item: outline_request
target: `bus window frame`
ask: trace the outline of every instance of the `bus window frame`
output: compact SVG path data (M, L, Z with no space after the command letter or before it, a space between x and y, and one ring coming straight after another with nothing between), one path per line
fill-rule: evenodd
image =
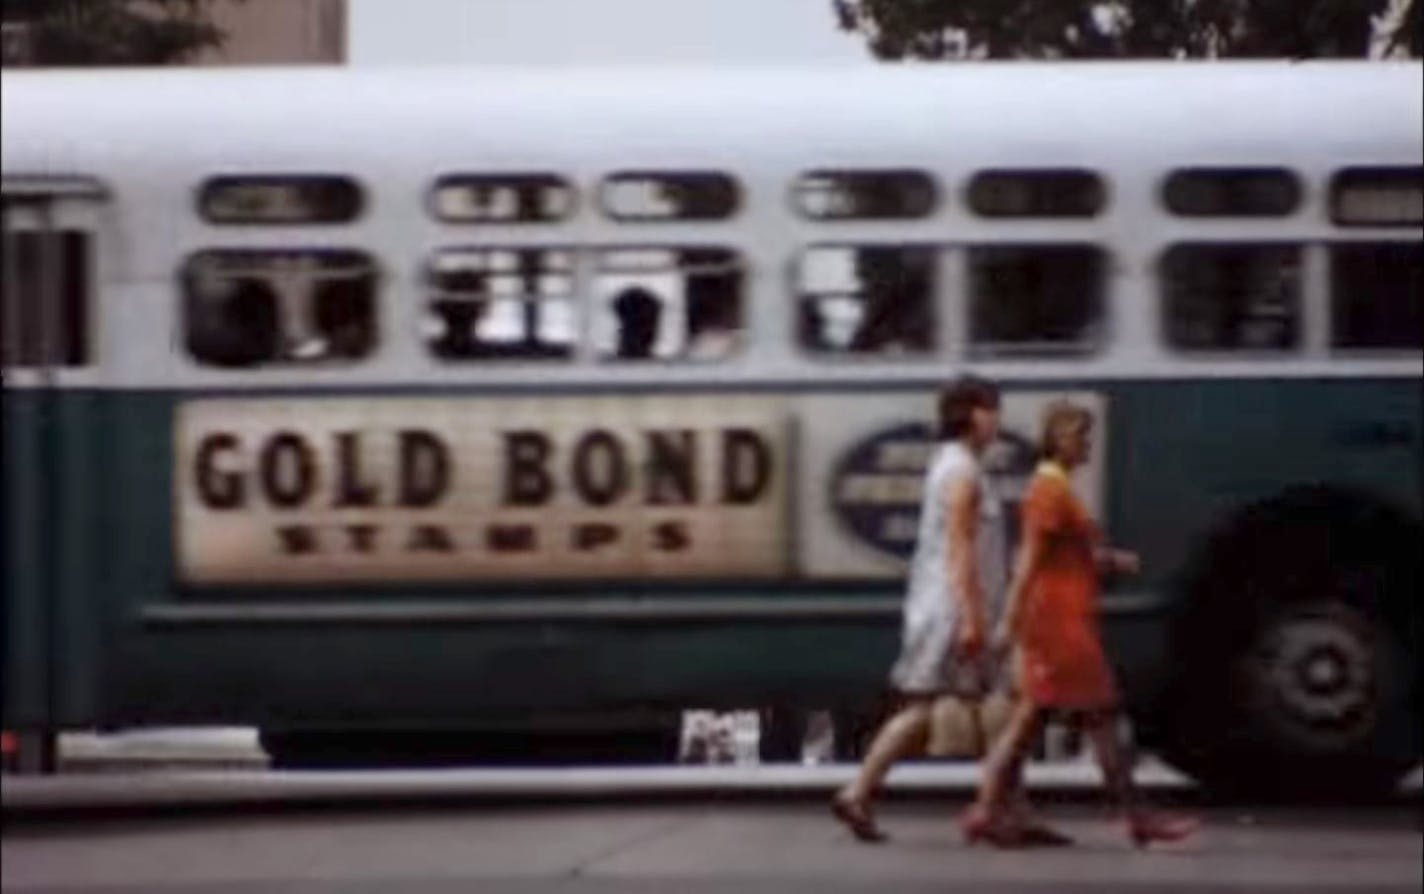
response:
M1255 363L1296 362L1313 354L1309 341L1309 250L1319 240L1271 238L1232 240L1220 238L1185 238L1163 244L1151 263L1154 285L1152 307L1156 317L1158 344L1178 359L1189 362L1218 362L1224 360L1243 360ZM1197 348L1176 344L1170 339L1166 269L1167 259L1173 250L1180 248L1227 247L1232 246L1261 248L1266 247L1294 248L1297 252L1298 286L1296 293L1295 326L1293 344L1283 348L1237 348L1216 346Z
M576 183L564 175L550 171L523 170L519 171L485 173L456 171L438 175L426 190L425 209L430 219L442 225L457 227L474 226L549 226L563 224L577 217L581 209L583 197ZM569 199L568 207L563 214L556 217L532 219L459 218L441 214L438 208L438 195L442 187L456 185L461 181L494 180L521 180L544 181L544 185L566 189Z
M1347 246L1378 246L1386 244L1414 246L1424 253L1424 243L1419 239L1402 238L1402 234L1393 234L1396 238L1368 236L1351 233L1359 238L1321 240L1312 244L1323 250L1325 256L1323 289L1325 296L1323 325L1326 333L1325 350L1331 358L1352 359L1394 358L1408 356L1418 359L1422 345L1400 346L1376 345L1340 345L1335 342L1337 313L1335 285L1336 275L1334 250Z
M959 244L930 241L900 241L888 242L881 240L851 241L845 239L799 242L786 261L783 278L790 316L788 333L798 357L815 364L849 365L885 363L901 365L923 364L944 361L951 340L947 333L949 321L942 318L944 309L940 294L943 287L941 270L945 254L959 248ZM932 319L931 343L925 350L912 352L884 352L837 350L819 350L806 344L800 334L800 317L802 302L809 293L801 289L801 275L804 257L811 251L827 248L853 250L868 248L927 249L934 253L931 286L926 300Z
M963 276L963 292L961 298L964 326L962 351L965 358L975 361L1072 361L1087 362L1100 358L1109 351L1113 343L1117 324L1112 284L1117 267L1117 257L1108 245L1099 242L1080 240L964 242L955 246L962 254ZM1098 313L1093 321L1097 326L1098 337L1090 341L1059 342L1047 341L1023 342L979 341L974 338L975 299L973 261L974 249L1010 248L1025 249L1066 248L1090 249L1098 259Z
M373 363L389 345L389 340L382 297L384 287L389 281L389 275L378 254L359 246L346 245L342 246L305 244L301 246L205 245L183 252L173 273L174 292L179 296L179 312L173 316L177 332L176 345L182 345L178 354L194 367L222 375L237 375L267 370L317 369L348 370ZM274 358L255 363L228 365L211 362L193 352L189 341L191 316L190 307L192 296L190 285L193 264L203 256L238 252L258 254L309 255L349 254L364 260L371 283L372 306L371 311L372 333L370 349L358 356L305 359Z
M753 270L750 255L740 246L725 242L715 243L703 241L664 243L637 242L582 245L578 250L583 256L579 268L587 268L588 278L583 290L587 298L580 334L580 359L587 357L597 367L605 369L671 367L696 368L721 370L746 358L753 350ZM737 273L737 313L739 320L735 347L724 356L708 358L688 357L687 346L691 344L690 331L682 353L669 357L624 357L601 352L595 333L600 318L613 313L610 301L599 300L598 278L611 272L616 275L621 268L610 268L602 262L607 254L622 252L655 251L681 252L690 250L723 251L732 257L728 269ZM686 276L682 266L667 269L680 276ZM638 268L622 268L621 272L646 272Z
M205 224L216 227L325 227L348 226L360 222L369 211L370 201L364 184L355 176L347 174L313 173L273 173L246 172L211 175L205 178L193 191L195 213ZM250 181L273 185L314 181L338 182L352 189L355 201L349 216L327 219L247 219L225 220L213 216L208 210L207 203L210 193L222 186L235 182Z
M994 167L975 170L962 184L960 197L963 204L975 218L999 222L1026 221L1049 221L1059 224L1075 222L1084 223L1099 220L1109 213L1114 197L1110 178L1097 169L1081 166L1061 166L1057 167ZM974 201L979 185L987 179L1017 177L1040 179L1066 175L1090 178L1098 191L1096 204L1090 213L1060 214L1000 212L986 212Z
M1366 229L1376 229L1386 231L1397 231L1401 229L1417 230L1424 225L1424 214L1417 220L1380 222L1376 221L1359 221L1342 218L1339 209L1339 195L1350 178L1367 178L1371 176L1407 180L1412 177L1424 181L1424 165L1384 164L1369 165L1354 165L1339 168L1333 171L1326 187L1325 197L1330 223L1334 226L1353 230ZM1424 192L1424 182L1419 186Z
M85 204L92 200L86 196L75 200L59 194L24 196L7 193L4 202L4 281L0 326L0 365L8 376L29 371L70 372L99 367L101 298L105 260L102 254L101 229ZM21 242L26 239L34 239L28 278L20 276ZM25 336L37 334L40 338L27 345Z
M808 223L834 225L849 223L901 223L909 221L926 221L944 210L947 192L932 170L908 166L888 166L884 167L821 167L804 170L794 176L787 188L786 197L788 208L801 220ZM804 208L801 201L804 180L816 177L853 177L858 176L911 177L927 188L928 202L923 211L913 214L873 215L813 215Z
M713 225L734 220L744 209L746 202L746 188L736 175L725 169L676 167L663 169L651 168L622 169L609 172L599 179L596 189L596 204L603 218L616 223L642 223L692 225ZM609 200L610 192L619 181L674 180L679 177L717 179L724 180L730 191L730 201L725 213L719 215L686 217L617 213Z
M551 296L546 300L568 302L572 310L574 331L569 352L563 355L536 356L443 357L432 350L430 340L417 331L420 352L428 360L443 368L460 369L477 369L488 366L503 368L521 364L533 364L542 369L555 369L581 363L588 324L587 302L582 299L583 286L581 272L587 247L571 243L549 244L486 244L443 244L430 249L425 254L418 268L422 299L420 317L430 312L430 305L439 291L435 284L437 256L446 252L474 252L489 253L509 251L566 252L571 258L568 272L569 288L567 295ZM525 302L544 299L521 296L518 300Z
M1157 192L1158 205L1171 217L1185 220L1202 221L1268 220L1289 218L1299 213L1306 204L1308 197L1308 189L1304 178L1294 169L1278 165L1246 165L1236 166L1214 165L1190 165L1171 169L1159 182ZM1291 201L1284 211L1214 211L1202 212L1184 211L1174 207L1170 198L1173 184L1185 178L1200 176L1207 177L1233 175L1282 175L1291 190Z

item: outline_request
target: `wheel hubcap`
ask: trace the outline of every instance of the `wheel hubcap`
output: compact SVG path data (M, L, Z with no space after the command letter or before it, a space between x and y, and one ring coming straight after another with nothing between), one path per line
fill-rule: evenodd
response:
M1264 716L1273 721L1290 739L1315 750L1336 750L1367 735L1375 723L1376 683L1372 648L1366 627L1351 610L1331 606L1329 610L1296 612L1276 620L1264 631L1250 657L1252 688Z

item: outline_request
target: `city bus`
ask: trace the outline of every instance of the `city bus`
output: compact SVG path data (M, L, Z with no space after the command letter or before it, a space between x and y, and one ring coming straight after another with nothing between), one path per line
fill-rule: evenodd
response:
M351 741L394 730L548 729L554 721L658 728L681 707L827 708L853 726L882 700L940 387L971 372L1004 388L1004 434L985 457L986 479L1009 507L982 523L1013 527L1044 405L1066 397L1091 409L1100 436L1075 485L1113 542L1141 553L1143 574L1104 583L1103 631L1138 739L1208 786L1301 792L1387 784L1418 762L1421 304L1421 66L1417 63L1160 62L719 70L668 68L7 72L3 82L4 728L42 738L63 729L188 724L258 725L279 758L308 730L331 730Z

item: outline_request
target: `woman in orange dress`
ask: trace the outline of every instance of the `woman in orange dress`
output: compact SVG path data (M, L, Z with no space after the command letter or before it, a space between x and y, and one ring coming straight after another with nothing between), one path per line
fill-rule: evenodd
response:
M1001 843L1010 839L1004 799L1038 730L1045 710L1054 709L1079 713L1107 783L1123 809L1131 838L1138 845L1179 839L1191 833L1196 824L1186 819L1145 812L1139 808L1128 758L1116 735L1120 699L1100 642L1097 611L1099 569L1130 573L1137 571L1136 555L1100 547L1098 529L1071 488L1068 474L1090 456L1092 419L1087 410L1067 402L1055 402L1046 413L1040 450L1043 460L1029 484L1022 506L1022 544L1001 625L993 639L1000 650L1018 644L1020 697L1000 739L992 748L978 800L962 821L966 839Z

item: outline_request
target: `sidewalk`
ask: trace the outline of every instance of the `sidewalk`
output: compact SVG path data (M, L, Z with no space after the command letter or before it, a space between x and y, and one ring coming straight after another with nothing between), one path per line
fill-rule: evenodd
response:
M0 802L7 813L48 810L389 800L487 800L572 801L612 798L749 797L780 794L820 797L851 779L857 768L850 764L755 764L343 770L268 770L254 730L243 728L151 729L109 734L65 734L60 741L60 772L52 776L5 776ZM897 765L885 785L891 795L957 794L967 797L980 782L980 763L929 761ZM1027 786L1036 793L1093 795L1102 785L1096 765L1084 755L1066 760L1030 762L1025 769ZM1142 756L1134 774L1142 788L1166 795L1190 794L1195 783L1152 756ZM1418 768L1405 782L1401 795L1418 795L1422 783Z

